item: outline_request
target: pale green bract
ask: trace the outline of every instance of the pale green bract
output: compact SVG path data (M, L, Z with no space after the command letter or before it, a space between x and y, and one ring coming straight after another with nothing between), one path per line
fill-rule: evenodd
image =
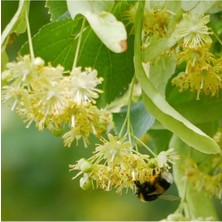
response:
M68 8L70 14L73 19L75 18L77 14L81 14L85 16L90 25L100 40L105 44L107 48L116 53L120 53L125 51L127 47L126 41L127 39L127 33L123 23L118 21L111 13L107 12L111 10L114 2L112 1L80 1L72 0L74 1L67 0L67 4Z
M6 40L9 35L14 32L17 34L19 34L25 32L26 30L25 13L27 13L28 15L30 1L28 0L20 0L19 3L19 5L17 11L14 16L8 24L4 30L2 34L1 43L2 51L3 51L5 46Z

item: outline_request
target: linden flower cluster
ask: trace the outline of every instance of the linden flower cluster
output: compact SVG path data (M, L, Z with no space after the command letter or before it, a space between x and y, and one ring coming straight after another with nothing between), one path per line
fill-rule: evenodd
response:
M64 130L69 129L63 136L64 142L66 146L70 146L74 139L79 140L81 137L86 145L88 138L91 133L95 135L101 135L107 130L107 126L112 124L112 119L110 114L104 110L99 110L95 105L95 100L102 91L95 87L102 82L102 78L97 78L97 71L87 67L83 72L80 68L76 68L68 75L64 75L64 68L61 66L54 67L50 65L46 65L43 59L39 58L31 59L29 55L25 55L24 57L19 57L17 62L9 63L7 65L7 69L2 74L3 83L5 83L2 89L2 99L5 101L11 100L12 104L11 110L15 110L25 121L27 124L27 129L33 121L38 129L39 130L46 128L51 131L56 135L62 135Z
M180 92L181 92L189 88L192 92L197 90L197 99L199 99L201 91L207 95L216 96L219 92L222 87L222 62L221 58L217 59L214 56L210 51L210 48L212 41L209 35L212 34L206 24L209 23L210 19L209 15L203 16L205 17L195 14L184 14L181 22L177 26L173 34L173 38L177 41L181 47L182 51L178 56L178 64L185 62L186 64L186 68L184 72L182 72L172 80L172 84L178 86Z
M193 189L197 190L198 191L204 191L210 195L210 196L214 196L219 199L222 199L222 158L221 154L219 155L214 157L211 165L212 172L208 174L198 166L196 162L192 160L188 160L185 165L185 176L189 181L192 185Z
M160 9L154 8L152 9L146 9L144 15L144 19L143 28L145 37L155 36L162 37L166 36L167 31L169 22L170 16L169 12L164 9Z
M145 40L148 40L150 36L151 37L153 36L162 37L166 36L169 22L170 18L170 13L164 8L158 8L157 7L150 9L146 8L144 12L144 17L143 26L144 36ZM135 24L136 16L136 12L138 5L138 3L134 4L136 5L131 5L127 11L126 11L125 15L129 22L130 23ZM134 33L134 26L130 32L130 33Z
M74 165L70 165L70 170L78 170L80 171L74 178L78 177L79 175L83 175L80 181L80 185L83 189L87 189L94 184L96 184L96 188L99 188L108 191L115 187L117 193L121 193L122 189L126 188L128 191L128 187L134 191L135 191L135 181L139 181L142 183L149 180L150 176L154 176L164 171L168 171L170 167L169 163L172 163L177 157L172 149L165 151L161 152L157 157L151 158L147 155L142 154L133 150L131 143L129 141L125 141L124 137L120 139L110 134L108 136L108 140L102 139L102 145L98 145L95 150L94 155L87 160L85 159L81 159Z

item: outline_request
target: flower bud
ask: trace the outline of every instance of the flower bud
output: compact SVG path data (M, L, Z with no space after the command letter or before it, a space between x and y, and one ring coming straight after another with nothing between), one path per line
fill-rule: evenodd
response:
M58 137L62 136L63 132L63 128L57 128L53 129L53 135L57 137Z
M149 160L148 165L150 168L154 168L158 167L158 163L156 159L154 158L153 158Z
M80 179L80 186L83 190L87 190L87 189L91 188L92 184L92 180L88 177L88 174L83 174L85 175L81 178Z
M92 164L84 158L83 158L79 160L78 163L79 170L85 173L87 173L91 171L92 169Z
M44 62L45 64L44 60L39 57L38 57L34 59L33 63L34 65L39 67L40 66L44 66Z

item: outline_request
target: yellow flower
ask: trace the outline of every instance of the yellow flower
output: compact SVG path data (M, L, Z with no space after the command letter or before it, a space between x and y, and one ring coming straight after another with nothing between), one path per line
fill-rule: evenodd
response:
M217 95L222 87L221 77L216 73L212 70L212 71L201 70L203 71L196 70L198 71L194 71L189 73L183 72L181 73L176 77L172 80L172 84L177 86L178 88L179 86L179 91L181 92L189 88L192 92L197 91L197 99L201 98L200 97L200 94L202 91L207 95L211 94L209 95L213 96Z
M38 73L44 66L44 60L43 60L40 58L35 58L33 61L29 55L25 55L24 57L19 57L17 62L8 63L6 66L7 68L7 70L3 72L2 77L3 75L3 80L5 80L11 83L12 84L11 80L12 81L14 81L13 84L15 84L26 87L30 87L30 82L31 84L34 80L34 79L38 78Z
M112 124L112 117L110 113L104 110L100 110L95 106L89 103L85 104L75 104L68 112L68 116L66 117L67 114L62 115L61 118L66 120L70 127L70 130L63 135L64 142L65 146L71 147L70 146L74 139L78 141L81 137L82 138L85 146L87 146L88 142L88 138L90 134L94 134L95 136L100 137L109 129L113 127Z
M82 159L75 164L70 166L71 170L81 170L74 178L86 172L85 169L91 169L87 173L87 177L96 183L96 187L107 191L112 190L110 189L115 188L117 193L121 193L123 189L127 189L129 188L135 191L136 187L135 181L140 181L138 182L143 183L149 180L151 176L155 176L162 172L166 172L170 167L168 163L175 159L175 155L172 149L163 152L159 154L159 158L151 158L147 155L144 155L134 150L130 142L126 141L125 137L121 138L108 134L108 140L102 139L101 138L102 144L97 146L93 155L88 160ZM161 162L164 156L163 164L159 166L160 158Z
M197 70L197 68L202 69L211 69L209 68L213 65L216 65L216 59L215 59L213 54L210 51L209 46L201 46L203 47L193 49L189 48L185 48L183 51L178 54L178 64L185 62L186 62L187 65L186 70L189 70L194 68L194 66Z
M204 45L210 45L212 41L209 35L210 34L209 29L206 24L210 21L210 17L211 16L207 15L203 17L197 14L184 14L183 17L182 21L177 25L175 30L173 34L173 38L177 41L182 41L182 45L183 47L194 48L202 47Z
M127 154L131 153L132 149L131 144L128 142L124 142L125 138L120 138L122 139L116 140L118 139L111 134L108 134L108 137L109 141L105 141L107 140L103 139L103 145L98 145L95 151L95 158L96 156L99 160L101 158L109 161L112 162L114 161L114 158L117 158Z
M17 58L17 62L7 63L6 68L7 66L7 70L3 71L2 75L2 79L5 84L8 84L4 86L2 92L3 96L3 100L5 101L10 100L14 100L13 103L11 110L14 110L17 106L21 105L21 100L22 102L24 95L25 97L29 93L32 88L35 81L38 78L39 72L44 66L44 61L40 58L36 58L32 61L29 55L25 55L27 56Z
M175 154L174 149L172 148L170 149L169 149L166 151L164 151L160 152L156 158L157 162L158 162L158 166L161 168L165 167L166 168L170 168L170 165L169 167L168 162L173 163L174 163L174 161L179 159L179 156Z
M145 35L145 37L153 36L154 35L158 36L163 37L166 35L168 27L170 16L169 12L166 11L168 10L163 9L159 9L153 8L155 9L146 9L145 13L144 14L144 25L143 23L144 28L143 28Z
M2 93L4 102L5 101L11 100L13 104L11 109L16 111L23 120L27 123L26 127L28 127L34 122L39 131L46 128L54 133L54 134L61 135L64 130L69 130L63 136L64 142L66 146L70 146L73 140L83 138L85 145L87 145L89 135L93 134L99 137L112 127L112 117L110 113L104 110L98 108L92 104L102 91L96 88L97 85L101 83L102 79L97 77L97 71L87 67L82 73L81 68L77 68L68 76L64 76L64 67L60 66L54 67L49 64L44 66L44 61L40 58L31 59L29 55L25 55L24 57L20 57L17 62L9 63L7 65L7 69L3 72L2 77L5 84Z
M17 105L20 104L21 97L22 99L25 93L26 95L26 93L21 87L17 85L13 86L12 86L7 85L2 87L2 100L5 101L12 101L12 103L11 110L14 111Z
M209 50L209 46L202 46L204 47L193 49L186 49L180 53L179 58L179 63L186 62L186 68L185 72L180 73L172 80L172 84L177 86L181 92L189 88L191 92L197 91L197 99L199 99L201 91L202 93L203 91L206 95L217 96L222 87L222 79L221 75L222 71L222 66L221 59L215 59L213 55Z
M81 68L76 68L71 72L70 77L70 91L72 99L78 104L88 102L95 102L94 98L95 99L98 98L98 93L99 93L103 92L95 87L102 82L102 78L97 78L97 71L90 68L86 68L85 71L81 72Z

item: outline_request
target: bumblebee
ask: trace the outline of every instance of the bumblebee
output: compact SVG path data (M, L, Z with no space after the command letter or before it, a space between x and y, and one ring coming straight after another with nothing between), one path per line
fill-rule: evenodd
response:
M160 174L153 176L150 177L149 181L148 181L141 183L139 181L135 181L136 188L137 188L135 193L140 200L145 202L147 201L151 201L155 200L167 190L173 182L173 177L171 173L165 172L160 173Z

